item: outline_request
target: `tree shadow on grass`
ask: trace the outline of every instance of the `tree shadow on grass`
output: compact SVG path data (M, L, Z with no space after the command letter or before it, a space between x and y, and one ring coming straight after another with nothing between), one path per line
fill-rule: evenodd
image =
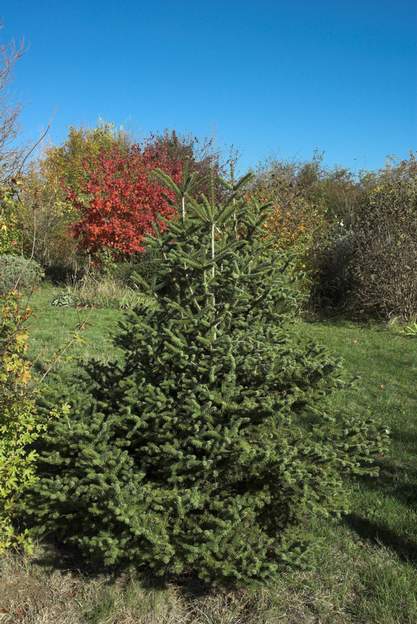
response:
M356 514L351 514L345 518L346 524L362 538L372 543L380 546L382 545L390 549L396 553L401 560L412 564L417 568L417 541L407 539L397 533L391 529L377 522L371 521Z
M393 509L401 522L401 514L405 512L405 508L417 514L417 467L412 457L408 460L391 457L382 458L378 463L380 472L378 478L362 478L361 482L366 492L375 492L379 498L390 500L391 514ZM345 518L345 523L362 538L378 545L382 545L394 551L401 559L410 563L417 567L417 532L410 537L401 535L401 528L397 531L387 526L383 521L371 520L357 513L352 513ZM405 437L403 444L404 448L412 454L417 447L417 436L411 431L410 435ZM398 503L398 508L393 507L393 499Z
M82 558L77 550L55 542L51 540L42 543L39 553L34 556L33 562L40 567L51 570L57 570L70 573L74 572L81 574L86 577L93 578L97 577L109 572L108 568L106 569L97 563L88 563Z
M411 429L409 429L400 431L396 430L392 431L391 436L390 436L393 443L402 445L401 447L412 453L417 454L417 432L415 428ZM415 400L415 394L411 397Z
M378 462L379 470L379 474L377 478L371 477L364 477L361 482L367 490L378 492L384 496L388 496L396 499L399 503L407 506L417 513L417 468L413 462L399 461L392 459L385 459Z
M63 573L75 573L87 578L92 579L100 577L106 584L111 585L115 582L122 585L130 579L134 579L140 582L141 586L145 589L153 591L163 590L173 584L181 589L184 595L190 599L200 598L212 592L212 586L192 575L176 576L171 575L161 576L154 575L148 571L143 572L135 568L132 564L109 566L99 562L89 562L82 558L76 549L49 541L43 544L40 553L32 559L36 565L47 570L58 570Z

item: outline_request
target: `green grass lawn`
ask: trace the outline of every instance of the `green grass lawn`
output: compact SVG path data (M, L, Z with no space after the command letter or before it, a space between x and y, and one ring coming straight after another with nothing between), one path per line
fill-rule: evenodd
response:
M154 624L194 623L217 624L323 624L355 623L366 624L417 624L417 339L408 338L380 326L362 326L344 323L300 322L297 331L324 344L333 352L343 357L347 374L360 377L354 386L333 398L334 408L372 414L382 420L392 432L391 450L381 461L381 477L351 484L352 513L342 521L320 522L312 529L318 544L308 571L288 571L271 587L235 593L218 592L210 595L195 595L173 587L161 590L147 589L129 575L118 580L86 578L75 572L68 574L34 562L19 562L12 558L3 562L3 583L0 587L0 622L36 622ZM67 344L78 323L87 322L82 342L71 343L58 365L68 370L76 365L76 358L100 357L109 358L116 354L110 340L123 313L117 310L102 309L77 311L69 308L55 308L49 304L55 290L45 288L32 297L30 356L37 362L39 371L47 368L52 356ZM21 619L1 619L2 604L12 618L22 587L29 587L25 610Z
M88 359L93 357L104 358L113 358L115 353L111 338L113 333L117 330L117 322L124 314L118 309L89 308L79 309L71 307L56 307L50 304L61 290L48 285L31 296L29 302L32 312L29 323L30 340L29 345L29 355L35 363L36 367L42 370L51 365L52 361L57 359L57 365L68 370L74 367L78 359Z

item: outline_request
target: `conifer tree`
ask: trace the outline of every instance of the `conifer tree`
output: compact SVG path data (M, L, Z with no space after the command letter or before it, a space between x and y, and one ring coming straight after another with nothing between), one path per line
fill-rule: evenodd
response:
M177 218L156 231L149 243L163 258L154 285L155 305L147 310L137 308L124 319L117 342L125 355L120 363L89 362L82 389L78 381L70 390L71 416L52 425L40 451L40 480L25 504L29 521L65 544L76 546L88 560L97 560L109 565L131 564L159 575L195 575L208 582L242 584L275 576L283 564L298 563L304 554L303 528L312 516L342 513L346 508L344 477L353 473L372 472L372 458L382 445L383 433L371 423L325 413L323 399L340 384L340 363L319 346L297 339L291 324L297 299L286 276L286 257L268 246L263 226L269 207L245 201L245 179L227 187L227 198L221 206L204 197L198 202L191 197L194 178L185 172L178 186L161 171L157 174L177 197Z

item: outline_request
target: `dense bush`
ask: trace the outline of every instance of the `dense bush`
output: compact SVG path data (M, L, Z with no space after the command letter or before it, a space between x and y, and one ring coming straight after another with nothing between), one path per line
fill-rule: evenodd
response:
M316 269L313 283L311 300L315 308L328 313L342 313L354 318L369 317L388 319L394 317L406 319L415 317L417 313L417 168L415 157L411 156L409 160L389 165L379 172L362 174L347 195L350 200L343 211L343 194L336 197L336 217L327 232L319 233L311 249L312 264Z
M20 291L31 290L39 285L44 275L44 272L38 263L32 259L29 259L22 256L10 254L0 254L0 294L4 294L15 289Z
M305 253L316 230L323 227L324 215L324 207L322 195L319 188L321 177L320 161L316 159L309 163L298 164L274 161L266 165L258 172L252 192L258 200L265 203L270 201L272 208L265 227L274 238L278 247L285 249L294 249L301 256L305 257Z
M156 152L147 147L143 148L139 145L133 145L126 151L117 147L110 152L100 153L95 161L86 163L86 184L83 195L79 197L71 192L70 196L76 210L80 217L73 225L72 231L80 247L93 255L108 250L116 256L127 256L143 251L143 238L152 231L153 224L159 219L172 215L171 201L173 198L170 192L163 188L149 173L158 165L177 180L181 174L182 165L180 161L171 161L168 151Z
M304 299L321 311L331 309L339 310L339 306L345 307L347 290L350 286L347 271L349 260L350 223L358 201L359 191L357 183L350 172L341 168L327 169L322 166L322 155L315 155L311 162L295 163L273 161L266 164L258 172L251 192L260 200L271 202L272 210L266 222L266 229L278 248L288 250L295 258L294 275L297 279L298 286L304 294Z
M363 197L352 222L352 229L354 242L353 275L355 282L353 309L355 313L389 318L394 316L406 319L417 316L417 160L412 155L410 159L393 166L388 166L376 174L368 174L362 179Z
M298 563L304 554L303 527L311 516L338 513L346 509L345 475L372 471L370 465L383 437L374 425L354 416L333 416L325 410L324 397L340 384L340 365L322 347L296 339L290 324L297 301L284 269L287 262L283 253L266 249L263 225L267 216L265 207L243 202L236 187L225 204L197 203L185 195L193 180L186 178L180 188L165 180L179 200L178 216L148 244L162 254L155 306L145 311L136 309L126 318L117 341L125 354L122 363L89 363L82 387L78 379L67 391L71 408L68 417L53 423L40 446L39 481L25 502L27 519L41 532L78 549L86 559L111 565L134 564L137 568L160 575L196 575L208 581L241 583L273 577L282 564Z

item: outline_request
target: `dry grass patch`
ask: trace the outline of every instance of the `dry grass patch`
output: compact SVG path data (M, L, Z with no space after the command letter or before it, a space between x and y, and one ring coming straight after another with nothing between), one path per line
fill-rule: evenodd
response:
M372 546L354 536L349 529L340 525L334 526L318 528L318 538L327 538L327 544L322 543L315 554L311 571L286 571L272 587L232 591L193 592L188 588L172 585L159 589L145 587L135 576L126 573L116 578L106 575L91 577L74 570L55 569L40 562L46 559L41 549L33 559L10 555L0 560L0 624L417 624L417 571L409 564L404 564L388 549L376 545Z

